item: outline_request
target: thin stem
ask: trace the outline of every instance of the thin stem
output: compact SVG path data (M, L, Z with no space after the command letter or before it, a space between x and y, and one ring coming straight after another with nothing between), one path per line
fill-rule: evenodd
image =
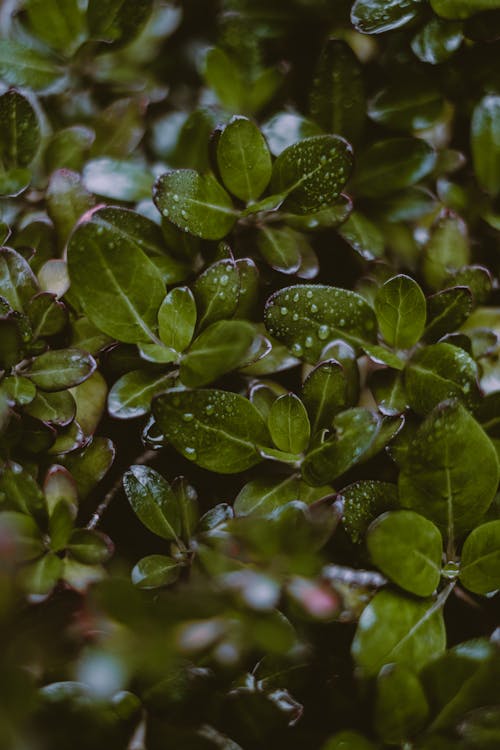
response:
M104 514L117 494L118 494L122 487L122 482L125 471L118 478L111 488L106 494L103 500L99 505L86 526L87 529L91 530L95 529L100 522ZM137 465L144 465L150 463L156 456L158 452L151 450L147 450L136 458L133 463Z

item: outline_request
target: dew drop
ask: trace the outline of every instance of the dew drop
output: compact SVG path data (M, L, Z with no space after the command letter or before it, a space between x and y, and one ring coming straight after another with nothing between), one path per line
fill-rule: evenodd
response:
M311 336L307 336L304 343L306 348L311 348L313 345L313 339Z
M308 290L306 294L306 297L309 299L311 299L313 295L313 292L310 290Z
M208 404L205 409L206 414L209 415L213 414L215 410L215 405L213 404Z
M303 350L302 346L298 343L294 343L291 348L292 353L295 355L299 357L303 354Z
M228 275L224 274L220 276L220 283L223 287L224 286L228 283L229 279Z
M293 297L293 302L298 302L299 300L299 294L297 293L295 293Z
M283 307L280 308L280 313L282 316L286 316L288 313L288 308L287 308L283 306Z
M179 197L178 194L175 194L172 196L174 201L177 202L179 201Z
M299 318L299 317L298 313L294 313L292 317L293 321L297 321Z
M323 324L319 327L318 332L318 338L321 340L325 340L328 336L330 332L330 330L328 326Z
M197 456L196 451L196 449L192 447L186 447L184 450L186 457L192 460L195 460Z
M312 303L310 309L311 313L315 314L318 310L318 306L314 303Z
M194 414L189 412L185 412L182 416L183 421L187 422L191 422L194 418Z

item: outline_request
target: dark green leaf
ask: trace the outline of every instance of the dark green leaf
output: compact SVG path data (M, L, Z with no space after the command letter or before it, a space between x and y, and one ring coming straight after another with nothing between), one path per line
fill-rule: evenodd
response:
M208 50L205 58L204 73L207 82L214 91L221 104L229 110L239 112L243 111L246 97L245 85L237 66L222 49L215 47Z
M325 208L337 199L349 177L352 166L352 148L342 137L331 135L318 135L303 140L290 146L281 153L273 165L271 188L275 193L284 193L287 197L286 205L291 211L301 214L305 214Z
M86 156L95 138L95 134L92 129L84 126L76 125L61 129L54 133L50 139L45 149L44 156L47 172L51 173L57 169L64 168L79 172L83 165Z
M43 92L60 87L63 80L63 71L52 57L20 42L12 40L2 39L0 43L0 76L8 85L24 87Z
M334 416L351 404L348 403L347 378L347 373L338 361L332 359L321 362L308 376L303 385L302 398L311 420L311 431L313 435L320 429L331 427Z
M288 393L275 400L270 410L268 421L268 426L273 442L279 450L294 454L299 454L306 450L309 442L311 428L305 407L301 400L293 393Z
M193 286L193 291L199 316L198 325L199 329L220 320L231 317L235 312L239 301L240 287L240 277L237 266L232 259L217 261L206 269L196 280Z
M83 529L77 529L71 534L68 545L68 550L75 559L84 564L92 565L106 562L110 557L113 550L113 546L108 537L101 533L93 530Z
M282 507L288 503L297 500L304 503L309 504L331 493L331 488L327 486L311 488L296 475L292 475L283 478L269 479L256 479L251 481L244 486L237 496L234 503L234 511L237 516L255 515L264 516L272 516L277 509Z
M451 539L473 527L490 505L497 490L499 475L498 459L493 445L483 430L465 408L455 401L448 401L439 405L431 412L410 441L399 477L399 491L402 505L424 515L435 523Z
M413 671L401 665L395 664L388 664L383 667L377 677L374 719L374 723L377 733L383 741L391 745L399 745L409 738L414 736L424 728L430 711L428 702L422 686L418 678Z
M267 186L271 177L271 158L266 142L256 125L246 118L234 116L221 133L217 146L217 163L222 180L226 188L235 196L246 202L257 200Z
M193 170L184 169L165 173L156 180L153 190L153 201L162 215L181 229L204 239L220 239L226 236L231 230L237 218L237 212L234 208L230 196L211 174L201 175Z
M450 58L462 44L464 36L461 23L447 23L438 18L433 18L419 30L414 37L411 44L412 49L415 54L422 62L436 65L444 62Z
M83 170L82 180L87 190L101 196L119 201L132 202L139 201L150 197L154 179L153 175L144 164L128 160L106 157L101 157L87 162Z
M351 11L351 21L358 31L369 34L377 34L397 29L407 24L417 16L423 4L422 0L356 0Z
M48 46L64 55L71 56L86 39L87 34L84 9L78 0L32 0L27 0L25 5L30 29L36 36L45 42Z
M48 553L39 560L23 567L21 578L21 584L24 589L31 594L42 595L47 595L54 587L62 575L63 567L63 560L52 553Z
M55 226L58 236L60 249L64 249L70 234L80 218L95 205L95 199L84 187L78 174L66 169L62 169L54 172L51 176L46 194L47 204L47 211Z
M254 329L252 325L244 321L236 320L231 321L223 320L212 324L197 337L181 360L180 377L182 383L190 387L197 387L205 385L243 364L254 339Z
M261 129L266 139L272 154L277 157L283 151L294 143L309 137L321 134L321 128L314 122L294 112L287 111L278 113L264 124Z
M14 167L25 167L29 165L37 153L41 138L38 117L27 98L14 89L10 89L0 97L0 162L4 170Z
M413 131L431 127L439 118L443 111L444 99L438 87L429 79L422 77L415 77L410 74L400 81L379 91L369 103L368 113L372 120L393 129Z
M433 289L439 289L443 286L446 286L450 272L455 271L468 264L470 254L468 233L466 224L461 218L451 212L447 212L437 220L426 247L423 262L423 271L426 282Z
M482 594L488 594L500 589L500 520L495 520L481 525L474 529L467 538L462 549L460 575L460 579L464 586L475 593Z
M355 54L345 41L337 39L330 39L327 43L320 56L310 96L310 109L312 116L326 132L339 134L352 142L356 142L361 134L365 117L365 101L364 88L361 68Z
M266 426L259 413L248 400L238 394L219 390L178 391L173 389L153 401L153 413L160 428L165 436L179 452L202 467L223 474L243 471L261 460L258 448L268 446L270 440Z
M411 408L419 414L425 415L440 402L450 398L458 398L467 405L473 405L478 398L478 371L476 363L463 349L446 343L437 343L424 348L417 352L409 362L405 372L405 388Z
M289 347L294 354L312 363L317 362L325 346L334 339L341 338L358 347L362 341L374 341L376 328L375 316L371 308L360 295L350 291L322 285L298 285L279 290L267 300L265 311L265 324L270 333Z
M356 169L353 181L353 187L359 195L374 198L389 195L416 183L431 172L435 166L436 156L435 151L423 140L415 138L406 138L402 137L379 141L360 154L357 160Z
M176 540L181 532L181 519L180 510L174 494L169 484L158 472L147 466L139 465L133 465L125 474L123 478L123 485L127 497L134 511L140 520L149 530L167 540Z
M142 416L149 411L153 397L173 386L175 378L169 373L151 373L141 370L136 370L126 373L115 383L109 392L108 399L108 409L111 416L120 419L128 419Z
M90 492L106 474L113 462L115 455L115 448L113 442L107 438L103 437L93 437L85 446L82 450L76 453L58 458L59 462L64 464L71 473L77 484L79 497L86 497Z
M302 258L301 252L303 248L307 243L306 238L300 233L288 227L276 228L263 226L260 230L257 237L258 250L266 262L276 270L288 274L294 274L299 270Z
M398 497L396 485L386 482L371 480L359 480L343 489L341 493L343 500L343 519L344 525L352 541L358 544L364 536L371 522L384 511L392 510L398 507Z
M363 610L352 646L352 655L365 676L375 676L384 665L391 663L405 666L418 672L429 662L441 654L446 647L446 637L442 611L442 603L438 600L419 601L388 591L382 591L376 595L367 607ZM386 627L379 627L382 621Z
M500 191L500 96L488 95L481 100L474 110L471 123L471 146L475 173L480 186L495 197Z
M55 424L61 426L67 426L74 419L76 412L76 404L74 399L70 392L66 390L62 390L54 393L39 390L33 400L25 407L25 411L33 417L47 423Z
M131 41L139 32L150 16L153 6L153 0L89 0L87 14L87 18L90 34L95 39L109 43L115 47L124 45Z
M361 734L357 732L348 730L345 730L338 733L325 742L321 747L321 750L376 750L376 746Z
M73 387L87 379L96 368L96 363L91 355L76 349L62 349L47 352L33 359L29 366L25 371L26 376L34 382L36 386L46 391L58 391Z
M496 8L500 8L500 4L499 0L431 0L431 4L432 8L436 13L444 18L459 19L468 18L473 15L482 11L491 10Z
M357 211L353 211L345 222L339 227L338 231L341 237L362 257L366 260L372 260L382 256L384 251L384 238L382 233L377 226L363 214Z
M9 248L0 248L0 293L15 310L22 312L24 306L38 290L38 286L37 281L29 265L20 254Z
M383 514L372 523L367 532L367 545L372 561L383 573L402 588L421 597L430 596L436 589L441 576L442 540L440 533L434 524L418 514L411 511L400 510Z
M184 351L189 345L192 339L196 323L196 306L193 294L188 287L180 287L173 290L167 294L160 307L158 315L159 336L164 345L178 352Z
M401 373L385 369L374 371L369 383L370 387L378 406L379 411L386 416L392 416L404 413L409 405Z
M427 298L427 325L424 334L424 338L429 341L435 341L444 335L458 329L467 319L472 309L472 296L470 290L464 286L457 286L446 289Z
M410 348L419 340L424 330L426 318L426 303L424 295L418 284L410 276L398 275L388 280L379 290L375 298L375 310L380 330L388 344L398 349Z
M163 555L155 554L142 558L134 567L131 574L133 583L140 588L147 589L152 589L168 585L176 581L180 574L181 570L179 563L172 558Z
M161 274L140 248L137 243L124 237L122 232L109 222L104 210L93 212L91 217L80 223L72 235L68 247L68 268L73 288L90 320L105 333L120 340L133 343L155 341L156 337L152 330L156 326L158 310L165 294L165 288ZM122 259L125 252L126 262Z

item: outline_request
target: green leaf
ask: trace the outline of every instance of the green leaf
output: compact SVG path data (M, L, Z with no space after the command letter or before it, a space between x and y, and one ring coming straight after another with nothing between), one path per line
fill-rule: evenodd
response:
M75 417L76 411L76 404L74 398L68 390L63 390L55 392L45 392L38 390L36 396L25 408L25 412L35 418L47 423L63 426L68 426Z
M444 99L438 87L429 78L409 74L399 81L379 91L372 99L369 104L368 113L372 120L393 129L413 131L431 127L441 117L444 106Z
M334 416L352 403L348 404L347 373L338 361L331 359L322 362L313 369L305 380L302 390L302 399L311 420L311 431L313 435L319 430L331 427Z
M425 726L430 710L426 695L420 681L413 671L399 664L387 664L382 668L377 677L374 713L374 725L377 733L384 742L393 745L401 745L410 737L417 735Z
M53 49L69 57L77 50L86 39L87 35L85 16L80 0L31 0L27 0L25 5L30 29L35 35Z
M73 290L77 295L88 317L100 330L119 340L132 343L158 341L152 329L156 326L157 313L165 294L165 287L160 272L135 242L127 238L108 221L103 209L95 212L77 226L68 244L68 268Z
M88 0L87 19L91 38L113 44L113 48L125 45L136 37L150 16L153 6L153 0Z
M358 346L364 341L375 341L376 319L372 309L362 297L354 292L324 285L297 285L282 289L272 295L267 301L264 315L266 327L271 334L287 345L296 356L303 357L307 362L314 363L318 361L322 351L329 341L339 338Z
M131 574L133 583L140 588L145 589L153 589L168 585L176 581L180 574L181 570L181 565L174 559L163 555L155 554L142 558L134 567Z
M402 137L379 141L370 146L358 156L352 187L362 197L377 198L395 193L418 182L433 170L436 160L436 152L424 141L417 138L406 138Z
M433 523L418 514L411 511L400 510L383 514L372 523L367 532L367 545L372 561L383 573L403 589L422 597L430 596L438 586L441 576L442 540L440 532Z
M215 47L208 50L204 63L204 76L210 88L212 88L222 105L230 111L243 112L246 98L245 85L237 65L234 62L221 48Z
M259 252L267 263L276 270L288 274L294 274L299 270L302 259L301 251L307 243L306 238L300 233L289 227L275 228L266 226L262 226L257 236L257 244Z
M259 413L247 399L235 393L217 390L200 390L194 391L182 391L172 390L158 397L153 403L153 413L157 422L165 437L179 452L202 467L223 474L240 472L258 463L261 459L259 448L269 446L270 439L266 426Z
M14 89L10 89L0 96L0 162L3 171L13 167L26 167L32 162L38 150L41 138L38 117L27 98Z
M433 289L439 289L447 284L450 272L458 270L469 263L470 257L469 239L466 224L461 218L451 212L446 212L439 219L434 226L428 243L426 247L423 262L423 271L426 283Z
M369 385L377 404L379 411L386 416L392 416L404 413L409 405L401 373L392 371L387 369L382 369L374 372L370 380Z
M290 146L281 153L274 163L270 189L277 193L285 193L287 197L286 205L293 213L306 214L328 207L338 198L349 177L352 166L352 148L343 138L333 135L318 135L303 140Z
M0 249L0 295L17 311L22 312L24 307L34 294L39 291L37 281L29 265L26 261L20 254L13 250L5 247Z
M48 595L55 586L62 575L63 567L63 560L59 557L52 553L48 553L38 560L23 567L21 575L21 584L24 589L31 594L42 595Z
M40 519L46 517L46 504L45 499L37 483L30 473L19 464L12 462L4 465L0 471L0 498L2 502L6 502L8 508L22 512Z
M474 109L471 122L471 147L475 174L481 187L493 196L497 196L500 192L500 95L488 95L483 98ZM496 7L500 7L499 2Z
M196 323L197 310L194 297L189 287L178 287L169 292L161 304L158 315L159 336L164 345L182 353L189 345L192 339Z
M294 393L288 393L275 400L271 407L268 420L268 426L273 442L279 450L294 454L299 454L306 450L309 443L310 433L310 422L304 404Z
M380 288L375 297L375 310L381 333L388 344L398 349L411 348L420 338L424 330L426 318L426 302L425 297L418 283L408 276L401 274L390 279Z
M19 512L2 510L0 514L0 527L2 536L13 543L13 556L16 562L25 562L38 557L44 554L45 550L39 529L34 520L29 516Z
M461 23L451 23L445 22L438 18L432 18L429 22L424 25L415 35L411 43L411 46L414 53L422 62L435 65L445 62L456 52L463 42L464 36Z
M108 409L111 416L120 419L132 419L147 414L150 409L153 397L173 386L175 378L169 373L151 373L141 370L134 370L124 374L110 389L108 397Z
M438 404L446 399L457 398L470 407L478 400L478 368L473 359L461 348L445 343L438 343L426 347L415 354L408 364L405 373L405 388L410 406L418 414L425 415Z
M347 532L354 543L360 542L372 521L383 512L397 508L399 504L396 485L386 482L371 480L359 480L343 489L341 493L343 500L343 522Z
M64 168L79 172L81 171L87 154L91 147L95 137L95 133L91 128L79 125L74 125L66 128L62 128L53 134L45 147L44 159L48 174L58 169Z
M267 186L271 177L271 157L265 140L257 127L247 118L235 116L223 130L217 144L217 162L221 178L226 188L238 198L246 202L257 200Z
M52 57L20 42L12 40L0 39L0 78L9 85L29 88L39 92L46 92L50 90L59 89L63 81L64 72Z
M73 387L87 379L95 371L96 363L92 356L77 349L65 349L49 351L33 359L24 373L28 377L34 382L37 387L45 391L58 391Z
M201 329L211 323L224 319L232 317L236 310L239 301L240 289L240 278L238 267L232 259L217 261L207 268L196 280L193 286L193 291L199 318L197 328Z
M460 574L460 579L464 586L474 593L481 594L488 594L500 589L500 520L495 520L481 525L474 529L466 539L462 550Z
M482 11L492 10L500 8L500 4L499 0L431 0L432 9L440 16L447 19L459 19L468 18L473 15Z
M29 302L26 310L32 329L32 337L34 341L40 337L51 336L61 332L67 324L68 320L68 315L66 307L52 294L44 292L33 297Z
M160 176L156 181L153 188L153 200L161 214L179 228L203 239L210 239L214 240L223 238L232 230L237 218L237 212L234 208L230 196L211 174L201 175L193 170L183 169L168 172Z
M427 298L427 324L424 334L424 338L428 341L435 341L444 335L458 329L467 319L472 310L473 302L470 290L464 286L455 286L441 291Z
M79 174L66 169L54 171L51 176L46 194L47 206L47 211L53 222L58 235L60 249L64 249L71 232L80 218L95 205L95 198L83 187Z
M243 364L254 339L254 329L252 325L244 321L235 320L231 321L223 320L212 324L199 335L182 358L180 369L180 379L184 385L191 387L197 387L205 385Z
M170 486L166 480L156 471L148 466L140 465L134 465L123 475L123 486L128 500L134 511L143 524L152 532L167 540L177 540L181 532L181 520L180 509Z
M94 530L82 529L76 529L70 536L67 548L70 553L75 559L84 564L93 565L105 562L111 557L113 550L113 546L109 538L103 534Z
M25 191L29 186L31 184L32 176L30 169L24 168L12 168L4 172L0 172L0 197L10 197L15 198Z
M361 67L355 54L345 41L337 39L329 39L320 56L310 96L310 107L311 115L326 132L338 134L355 143L361 134L365 117L365 95Z
M380 422L376 415L367 409L361 408L354 408L343 412L336 416L333 423L335 434L331 437L314 445L307 454L302 464L302 475L305 481L313 486L329 483L335 479L361 460L372 444L380 427Z
M351 11L351 22L359 32L369 34L377 34L394 30L406 25L417 17L423 4L423 0L356 0Z
M103 437L93 437L86 444L83 449L73 454L59 457L58 460L69 470L77 485L79 497L85 498L90 492L106 474L113 462L115 455L115 448L113 442L107 438Z
M384 665L391 663L405 666L418 672L429 662L445 651L446 636L440 600L417 601L389 591L382 591L375 596L362 613L351 648L353 658L365 677L375 676ZM384 622L384 627L379 626Z
M237 516L255 515L264 516L272 516L276 510L293 501L298 501L309 504L331 493L331 488L327 486L311 488L295 474L281 478L261 478L250 481L239 492L234 502L234 511Z
M27 377L12 375L3 378L1 382L1 390L8 398L8 400L13 402L20 406L25 406L34 400L37 392L35 386Z
M353 211L344 223L338 228L338 232L343 239L362 257L366 260L373 260L382 256L384 252L384 238L382 233L374 223L363 214L357 211Z
M451 539L473 527L490 506L497 489L499 477L499 466L495 448L483 430L465 408L455 401L448 401L439 405L431 412L410 441L399 477L399 491L402 505L412 509L433 521Z

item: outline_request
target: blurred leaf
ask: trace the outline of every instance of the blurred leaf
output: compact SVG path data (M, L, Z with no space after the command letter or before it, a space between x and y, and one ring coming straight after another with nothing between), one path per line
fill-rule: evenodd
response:
M471 123L471 146L475 173L481 187L495 197L500 191L500 96L489 95L483 98L478 104L474 110ZM500 7L499 2L496 7Z
M360 195L364 197L377 198L381 196L389 195L418 182L432 171L435 165L436 157L435 151L422 139L401 137L378 141L369 147L358 156L353 182L353 189Z
M413 737L424 728L430 711L428 702L421 684L418 678L410 669L396 664L388 664L383 667L377 677L374 723L377 733L383 741L389 744L398 744L403 742L409 737Z
M48 55L14 40L0 39L0 76L8 85L31 88L36 91L43 92L61 87L63 81L64 73L52 56Z
M464 586L475 593L486 594L500 589L500 521L496 520L477 526L468 536L463 546L461 558L460 579Z

